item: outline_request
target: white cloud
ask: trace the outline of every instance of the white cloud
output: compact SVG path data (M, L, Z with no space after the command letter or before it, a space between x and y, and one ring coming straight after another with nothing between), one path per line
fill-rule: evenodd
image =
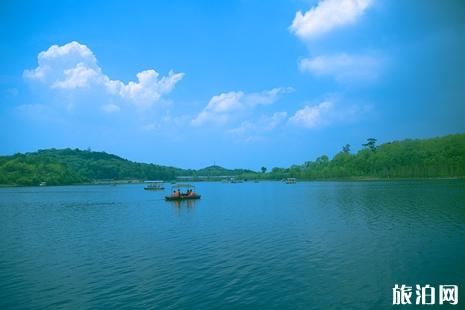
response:
M108 113L112 113L120 111L120 107L118 105L114 104L107 104L102 107L102 109L103 111Z
M241 135L245 134L251 131L250 130L263 132L264 131L268 132L274 129L285 120L287 116L287 112L276 112L270 116L263 116L255 122L247 121L242 122L240 126L229 130L229 132L234 134Z
M290 27L290 30L302 39L313 39L338 27L354 23L372 3L372 0L321 0L316 7L313 7L305 13L298 11Z
M262 129L263 127L265 131L270 131L274 129L279 125L285 120L287 116L287 112L276 112L270 117L265 117L260 120L259 123L263 124Z
M247 94L241 91L223 93L212 97L207 105L191 122L194 125L201 125L207 122L224 123L228 121L232 114L261 105L268 105L276 102L281 94L292 92L294 88L288 87L284 88L274 88L270 90L257 93L251 93Z
M23 75L27 79L41 82L53 89L72 90L93 88L102 90L109 94L115 95L128 100L139 106L147 107L160 100L161 96L172 91L177 82L181 80L184 74L170 71L168 75L160 78L159 73L152 69L143 71L137 74L138 81L125 84L118 80L113 80L103 73L97 63L97 59L91 50L85 45L74 41L62 46L53 45L46 51L40 52L38 56L38 65L35 69L29 70L25 70Z
M261 137L259 138L257 127L253 122L249 121L244 121L237 127L229 130L226 132L232 135L237 139L246 142L253 142L258 141L263 139Z
M330 101L324 101L316 105L312 106L308 106L308 105L301 109L296 112L289 120L293 124L307 128L315 128L327 124L328 120L327 121L328 113L333 109L333 103Z
M273 115L269 116L264 115L254 122L250 121L243 121L238 127L228 130L228 133L232 135L239 140L246 142L253 142L260 141L265 139L265 135L274 130L286 120L287 114L286 112L275 112Z
M85 88L89 87L90 83L96 82L101 78L101 74L100 70L96 70L91 68L87 66L83 63L78 63L75 67L68 69L64 69L63 72L64 77L60 80L57 80L51 84L51 88L62 89L70 89Z
M24 71L24 77L33 80L39 80L55 88L76 88L80 84L80 87L84 87L83 83L76 83L67 84L66 82L71 79L76 79L79 71L84 72L84 75L89 75L89 71L93 71L97 73L101 74L100 69L97 64L97 60L91 50L86 46L74 41L62 46L53 45L46 51L40 52L38 56L38 66L34 69Z
M154 70L146 70L137 74L138 82L130 82L126 85L121 85L119 92L121 96L132 100L140 105L147 106L159 100L162 95L171 92L177 82L182 79L183 75L182 73L175 73L171 70L168 75L159 79L159 73Z
M160 126L153 122L151 123L149 123L142 126L142 130L144 131L151 132L158 130L160 127Z
M318 76L328 76L333 78L340 82L347 82L365 80L373 80L377 78L381 68L382 60L381 58L370 55L352 55L344 53L332 55L323 55L315 57L302 59L299 63L299 69L304 72L309 72Z
M371 112L372 110L372 105L368 103L364 103L359 100L356 104L349 99L340 97L338 94L333 94L328 97L317 104L313 105L307 105L295 112L295 114L289 118L289 123L299 127L302 127L308 129L315 129L331 125L337 125L357 122L363 116Z

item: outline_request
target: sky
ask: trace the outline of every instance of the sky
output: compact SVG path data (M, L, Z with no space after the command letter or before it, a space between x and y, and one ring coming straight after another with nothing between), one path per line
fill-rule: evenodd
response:
M199 168L215 164L230 168L286 167L312 160L323 154L333 157L347 143L355 153L369 137L377 138L379 143L409 138L425 138L465 132L465 1L397 1L385 0L259 1L4 1L0 5L0 155L6 155L48 148L76 148L113 153L130 160L189 168Z

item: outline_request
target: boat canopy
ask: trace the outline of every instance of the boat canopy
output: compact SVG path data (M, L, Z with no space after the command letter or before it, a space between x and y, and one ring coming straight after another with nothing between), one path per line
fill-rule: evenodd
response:
M164 181L160 180L148 180L144 181L144 183L164 183Z
M194 188L196 187L190 184L184 184L178 183L180 184L176 184L172 186L173 190L175 188Z

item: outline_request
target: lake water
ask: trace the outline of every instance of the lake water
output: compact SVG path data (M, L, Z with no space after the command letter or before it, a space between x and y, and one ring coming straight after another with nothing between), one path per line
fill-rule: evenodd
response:
M292 185L275 182L229 184L221 183L196 183L197 190L202 196L202 200L178 205L163 200L164 192L143 191L143 185L0 188L0 308L100 308L209 309L224 308L299 309L386 308L392 306L392 289L394 284L421 285L459 284L459 298L465 298L465 181L445 181L301 182Z

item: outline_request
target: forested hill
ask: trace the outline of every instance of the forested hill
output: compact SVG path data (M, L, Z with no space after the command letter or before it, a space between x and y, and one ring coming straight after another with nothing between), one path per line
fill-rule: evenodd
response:
M352 155L349 145L343 146L341 151L330 160L326 155L320 156L314 161L309 161L301 165L295 165L289 168L273 168L271 172L266 174L270 178L278 179L288 177L293 177L305 179L357 178L423 178L446 177L465 177L465 134L456 134L436 138L395 141L376 146L376 139L371 138L363 145L363 149Z
M245 169L228 169L221 167L222 166L213 165L196 171L196 175L201 176L212 176L216 177L225 176L239 176L244 175L249 173L256 174L253 171Z
M136 163L111 154L75 149L48 149L30 153L0 156L0 185L37 185L44 181L49 185L58 185L82 183L104 180L127 180L131 179L144 180L150 179L173 180L180 176L205 176L210 177L229 176L251 179L280 179L288 177L303 179L369 178L419 178L442 177L465 177L465 134L457 134L437 138L395 141L379 145L376 144L376 139L370 138L356 154L352 153L350 144L343 146L341 151L331 159L324 155L300 165L294 165L289 168L274 168L267 173L264 166L261 173L243 169L226 169L216 165L198 170L183 169L152 164Z
M235 175L246 172L253 173L249 170L231 170L216 166L209 167L198 171L158 165L133 162L114 155L103 152L97 152L75 149L47 149L31 153L19 154L0 157L0 184L7 185L37 185L43 181L50 185L56 185L81 183L105 180L126 180L130 179L143 180L152 179L173 180L178 176L192 176Z

